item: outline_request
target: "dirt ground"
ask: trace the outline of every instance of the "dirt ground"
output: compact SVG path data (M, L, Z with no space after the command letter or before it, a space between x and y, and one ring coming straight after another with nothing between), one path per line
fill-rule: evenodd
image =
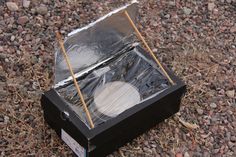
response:
M170 1L160 0L141 0L139 6L140 19L139 28L158 57L181 78L186 82L188 90L181 104L181 111L120 149L120 153L116 152L108 156L121 156L134 157L138 156L157 157L162 156L191 157L226 156L224 157L236 156L236 25L236 0L212 0L208 1L202 0L186 1L174 0ZM125 4L128 0L101 0L97 1L87 0L51 0L11 0L12 4L7 0L0 0L0 156L72 156L71 150L61 141L53 130L44 122L40 99L42 92L48 90L53 84L54 49L55 41L55 31L59 29L63 36L76 28L86 25L113 9Z

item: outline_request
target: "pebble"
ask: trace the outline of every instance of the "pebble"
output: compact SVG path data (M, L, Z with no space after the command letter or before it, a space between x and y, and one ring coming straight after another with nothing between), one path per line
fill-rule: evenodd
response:
M230 91L226 91L226 95L230 98L235 98L235 90L228 90Z
M0 92L1 94L6 92L3 92L3 90L2 87L4 87L2 86L4 82L6 82L6 77L5 74L3 74L3 72L0 72L0 84L1 86L0 86ZM1 70L1 69L0 69ZM1 93L2 92L2 93ZM1 95L0 95L1 96Z
M7 58L5 58L5 62L8 63L9 61L9 59Z
M3 53L0 53L0 59L4 59L7 58L7 54Z
M43 3L47 3L46 4L50 2L50 0L43 0Z
M235 33L236 31L236 25L234 26L230 29L231 34L232 33Z
M30 4L30 1L28 0L23 0L23 7L25 8L29 8Z
M208 10L211 11L214 9L215 5L212 1L211 3L208 3Z
M228 145L231 150L232 146L233 148L235 144L233 142L229 141L228 144Z
M185 152L184 155L184 157L190 157L189 153L187 152Z
M202 115L204 112L202 109L198 108L196 110L199 115Z
M0 117L0 123L4 122L4 118L1 114Z
M175 4L176 6L175 1L169 1L169 5L171 6L175 6Z
M217 148L218 149L214 149L213 152L215 154L219 152L221 150Z
M19 8L17 4L13 2L7 2L6 4L7 8L11 11L17 11Z
M16 40L15 39L15 36L13 34L10 39L12 41Z
M216 108L217 107L216 103L211 103L210 106L212 108Z
M168 19L170 18L170 14L166 14L164 17Z
M21 25L22 25L26 24L29 20L30 19L26 16L22 16L18 18L17 23Z
M151 145L152 148L156 148L157 146L154 144Z
M153 21L152 20L151 25L155 27L159 25L158 24L156 21Z
M37 13L38 13L42 15L46 15L48 11L47 7L44 5L42 5L37 8L36 9Z
M6 125L9 121L9 117L8 116L4 116L4 122Z
M183 157L182 153L176 153L175 157Z
M233 136L229 139L233 142L236 142L236 136Z
M3 52L4 50L2 46L0 46L0 52Z
M190 14L192 11L190 8L184 7L183 10L186 15L190 15Z
M155 53L158 51L155 47L152 51Z
M203 154L203 157L211 157L211 154L207 151L206 150Z

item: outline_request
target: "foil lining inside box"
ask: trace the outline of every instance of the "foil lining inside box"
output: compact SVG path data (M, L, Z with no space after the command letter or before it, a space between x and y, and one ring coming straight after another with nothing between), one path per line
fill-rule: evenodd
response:
M117 52L116 56L109 60L104 63L95 69L81 77L78 82L81 88L84 97L86 101L94 123L95 127L100 124L118 115L124 111L156 95L168 88L170 85L167 79L165 78L156 65L147 55L143 54L144 51L138 46ZM77 114L82 121L89 126L85 113L76 89L72 81L64 85L56 89L60 95L64 98L69 105Z
M134 30L127 19L124 15L124 8L113 11L102 19L102 20L90 25L85 28L74 31L67 37L64 44L73 70L76 74L77 79L82 91L87 106L91 114L92 120L95 125L96 126L120 114L124 111L161 92L169 87L170 85L152 58L150 58L146 51L140 51L142 49L136 41ZM60 49L59 47L56 52L55 83L55 89L66 101L71 108L75 111L80 119L89 127L90 127L82 104L72 79L70 73ZM132 19L136 22L137 7L137 3L133 3L125 7Z

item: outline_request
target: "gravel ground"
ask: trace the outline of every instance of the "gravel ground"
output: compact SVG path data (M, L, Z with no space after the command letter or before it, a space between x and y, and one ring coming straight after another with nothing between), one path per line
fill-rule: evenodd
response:
M114 152L111 156L165 156L188 157L193 156L197 157L220 156L236 156L236 53L236 0L203 1L205 0L189 1L140 0L140 19L141 19L139 27L149 44L165 64L174 70L188 85L188 92L183 99L180 112L120 149L120 153ZM60 29L63 36L76 28L87 24L113 9L124 4L126 0L101 0L97 2L90 0L82 0L78 2L71 0L60 1L40 0L11 0L12 4L5 0L0 0L0 150L1 156L71 156L72 152L57 136L53 130L44 122L42 110L40 104L40 98L42 91L48 90L53 84L53 70L55 35L55 30Z

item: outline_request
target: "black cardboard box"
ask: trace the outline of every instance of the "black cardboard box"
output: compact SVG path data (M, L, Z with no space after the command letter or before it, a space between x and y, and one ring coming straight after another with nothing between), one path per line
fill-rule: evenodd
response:
M42 95L41 102L44 113L44 117L46 121L56 132L61 138L74 152L78 157L99 157L106 156L133 139L151 128L160 122L168 118L179 111L182 96L186 90L185 84L169 70L166 67L165 69L175 84L173 85L168 84L168 88L157 94L147 99L124 111L118 115L101 123L94 128L90 128L73 109L62 95L58 92L58 88L54 86L53 88ZM81 75L81 77L77 77L78 82L84 77L94 72L94 70L98 69L108 63L103 61L107 59L111 63L116 61L117 57L124 55L130 55L135 48L141 54L141 58L146 58L143 60L150 60L148 67L154 67L158 71L158 66L152 64L152 59L144 54L148 54L145 50L135 44L132 36L133 31L123 14L126 9L134 20L136 7L137 3L133 3L115 11L103 17L96 22L89 25L70 34L64 44L71 60L73 60L75 72L80 72L87 68L88 69L85 75ZM69 73L63 65L63 60L58 50L56 54L56 63L55 67L60 67L55 70L56 84L60 81L68 82ZM78 66L78 63L84 62L84 57L91 55L93 56L99 54L96 60L89 60L91 63ZM92 52L96 50L99 46L99 51ZM119 64L114 64L115 69ZM131 62L136 60L129 59L130 63ZM161 72L156 72L156 74L161 74ZM95 63L100 66L94 66ZM144 65L144 61L140 66ZM81 47L85 48L87 49L81 49ZM112 55L113 58L109 60ZM140 62L140 55L138 59ZM75 57L80 56L80 58Z
M179 111L180 104L182 96L186 89L185 84L171 72L167 71L176 84L171 87L158 95L147 101L137 105L134 107L127 110L118 116L90 130L76 115L64 101L57 93L54 89L44 93L41 100L42 106L44 111L44 115L45 119L48 123L57 133L62 138L62 132L66 132L70 137L76 141L79 145L70 146L74 152L76 149L81 152L82 149L86 155L86 157L95 157L106 156L133 139L134 138L148 130L155 125ZM70 114L69 119L65 118L64 111L66 111Z

